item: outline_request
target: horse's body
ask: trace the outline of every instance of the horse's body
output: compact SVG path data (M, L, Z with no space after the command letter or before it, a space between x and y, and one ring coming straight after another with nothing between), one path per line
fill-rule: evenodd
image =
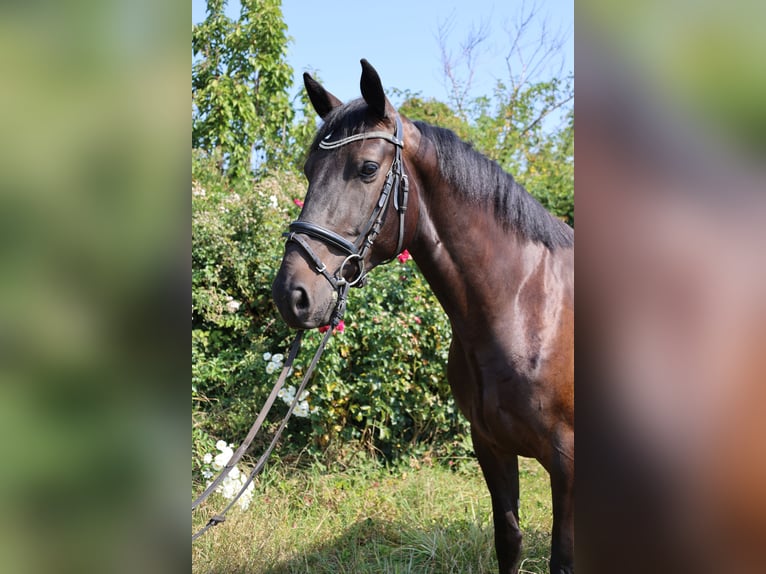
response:
M368 269L396 255L402 246L409 250L451 320L453 339L449 354L448 380L460 409L471 423L474 447L492 497L496 550L501 574L516 572L522 541L518 523L518 455L537 458L550 474L554 509L550 572L573 572L573 479L574 479L573 231L550 214L495 164L461 142L451 132L401 118L385 97L376 71L363 60L362 99L344 106L308 76L305 85L316 110L324 119L305 168L310 183L306 201L273 287L274 298L284 318L293 328L311 328L332 322L337 290L339 290L349 273L358 279ZM366 236L371 225L363 225L379 204L385 171L400 155L409 190L381 210L380 229ZM333 240L321 234L328 230L361 247L357 255L345 256ZM322 265L335 270L341 286L320 272Z

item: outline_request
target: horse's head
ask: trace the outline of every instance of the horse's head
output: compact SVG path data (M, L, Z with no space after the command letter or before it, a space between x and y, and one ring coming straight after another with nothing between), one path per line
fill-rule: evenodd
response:
M345 105L325 89L308 74L304 74L304 83L312 105L324 121L311 147L304 169L309 185L300 217L290 225L283 261L272 287L274 300L285 321L294 328L310 328L331 324L339 297L344 300L347 287L362 284L366 273L375 266L394 257L401 251L412 231L411 217L405 217L408 199L408 184L403 161L404 133L401 119L386 97L378 74L366 60L362 60L361 90L363 98Z

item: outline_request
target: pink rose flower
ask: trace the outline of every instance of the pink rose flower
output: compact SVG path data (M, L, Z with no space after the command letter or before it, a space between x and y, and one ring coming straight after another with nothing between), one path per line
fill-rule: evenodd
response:
M405 262L411 259L411 255L409 253L407 249L405 249L397 256L398 260L402 263L407 263Z
M292 201L297 205L297 206L302 208L304 204L304 201L300 199L297 198Z

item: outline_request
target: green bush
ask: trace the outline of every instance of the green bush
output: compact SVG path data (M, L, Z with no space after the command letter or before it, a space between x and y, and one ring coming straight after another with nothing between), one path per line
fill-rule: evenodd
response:
M266 178L256 184L243 180L228 180L218 169L220 158L197 152L193 155L192 209L192 389L195 462L221 437L232 443L245 434L271 383L262 368L261 354L289 335L271 303L270 285L281 256L282 246L280 234L284 226L292 217L288 207L290 194L297 193L301 185L297 177L287 174Z
M271 285L284 252L281 234L300 211L293 201L305 195L305 180L289 172L272 173L258 181L230 180L220 174L218 158L195 152L193 159L192 204L193 220L192 394L195 471L201 457L218 438L234 444L243 438L279 375L272 356L286 353L294 333L285 326L271 300ZM391 460L429 450L446 455L462 455L470 445L466 441L467 422L459 415L448 388L445 369L450 338L449 322L413 261L395 261L372 272L367 287L351 291L343 331L333 336L308 388L304 416L291 419L280 454L305 451L315 456L333 457L348 447L372 450ZM322 335L316 330L307 333L288 386L296 387ZM278 401L255 451L261 451L270 432L287 409L285 400Z

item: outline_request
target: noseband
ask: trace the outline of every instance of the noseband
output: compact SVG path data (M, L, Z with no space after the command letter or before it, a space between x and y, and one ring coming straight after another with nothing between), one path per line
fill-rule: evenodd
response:
M382 131L375 131L356 134L334 141L328 141L332 134L325 137L318 145L319 149L332 150L356 141L370 139L383 139L395 145L394 159L388 172L379 198L359 238L353 243L333 231L311 222L299 220L292 222L289 226L289 231L283 234L287 238L286 242L294 242L300 246L312 262L317 272L322 274L338 293L338 298L331 325L335 327L343 316L348 289L353 286L362 286L366 281L366 271L364 267L364 260L380 232L390 199L392 190L396 190L394 197L394 206L399 216L399 230L396 250L392 256L382 263L388 263L398 255L403 247L405 216L407 206L409 190L408 178L403 169L402 152L404 144L403 137L403 129L400 117L396 113L395 120L395 129L393 135ZM326 266L301 235L311 237L348 254L334 275L329 272ZM355 261L359 269L357 276L349 280L344 277L346 266Z

